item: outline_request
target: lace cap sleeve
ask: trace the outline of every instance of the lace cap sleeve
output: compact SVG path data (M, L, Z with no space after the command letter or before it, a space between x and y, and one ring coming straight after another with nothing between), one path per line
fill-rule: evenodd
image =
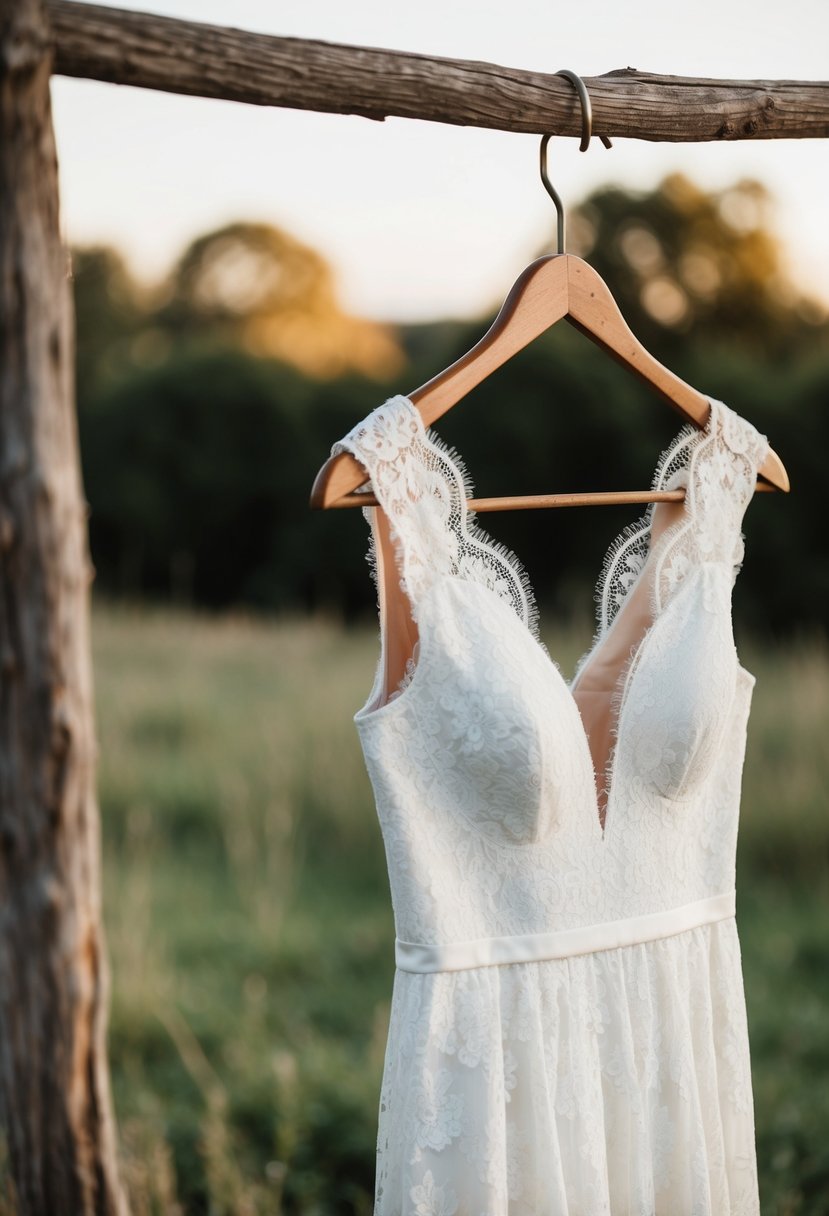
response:
M418 620L418 606L435 575L451 567L451 538L445 523L452 510L450 487L424 457L421 425L415 409L407 398L397 395L378 406L331 448L332 455L342 451L350 451L369 473L369 479L358 488L357 493L373 493L388 519L401 588L410 601L413 619ZM373 542L368 555L372 570L377 571ZM373 506L365 506L362 513L371 526Z
M755 489L757 473L768 452L768 440L754 426L722 402L711 398L711 413L705 428L688 422L661 455L653 480L653 490L686 490L686 513L665 531L655 566L653 610L657 615L682 584L688 573L704 562L731 563L734 578L739 571L745 550L741 522ZM654 503L639 520L622 531L608 551L596 591L597 627L596 640L607 631L641 572L650 552Z
M702 450L694 472L695 511L697 522L698 542L702 556L710 560L733 561L735 577L742 563L744 538L741 529L744 513L755 492L757 473L764 461L769 448L768 439L749 422L720 401L711 400L711 415L707 428L709 440Z
M373 492L390 521L390 530L400 574L400 585L411 601L413 619L418 620L419 602L437 577L450 575L482 584L508 602L539 642L538 611L531 584L517 556L507 546L493 540L476 521L475 513L467 508L467 499L473 497L473 483L461 455L426 426L418 409L407 396L397 395L382 403L331 448L332 454L348 449L370 473L370 479L359 490ZM370 506L362 509L370 524Z

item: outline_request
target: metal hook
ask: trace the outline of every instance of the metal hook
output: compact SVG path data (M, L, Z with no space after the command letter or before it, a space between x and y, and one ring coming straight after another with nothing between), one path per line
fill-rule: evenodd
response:
M563 203L548 176L546 169L546 149L552 134L545 134L542 138L540 149L540 172L543 184L553 200L557 214L557 254L565 253L565 227ZM588 149L592 133L592 109L589 95L582 79L571 69L562 69L555 73L569 79L577 89L581 105L582 115L582 134L579 150L583 152ZM599 135L606 148L613 147L610 138L605 135Z

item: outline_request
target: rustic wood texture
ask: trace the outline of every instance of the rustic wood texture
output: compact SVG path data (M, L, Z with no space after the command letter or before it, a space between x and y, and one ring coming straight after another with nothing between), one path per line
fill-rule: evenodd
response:
M82 492L74 403L74 327L69 260L60 240L56 153L50 109L51 40L40 0L0 0L0 1126L8 1144L17 1213L27 1216L123 1216L127 1209L117 1177L115 1138L105 1047L109 981L100 904L98 810L95 789L95 748L89 629L89 585L93 573L87 549L87 505Z
M55 73L185 94L232 100L253 104L360 115L378 120L393 116L519 132L576 136L581 134L580 105L572 84L563 77L485 63L256 33L143 13L58 0L48 0L46 7L55 33ZM696 80L627 68L584 79L592 101L594 134L654 141L689 142L781 138L811 138L829 136L829 82Z

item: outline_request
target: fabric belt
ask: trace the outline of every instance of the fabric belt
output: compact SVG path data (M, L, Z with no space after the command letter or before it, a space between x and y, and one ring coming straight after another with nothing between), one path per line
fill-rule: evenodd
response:
M477 939L439 944L410 943L395 938L395 961L398 969L418 973L439 972L567 957L641 943L674 935L704 924L735 916L736 888L726 892L669 909L611 921L542 933Z

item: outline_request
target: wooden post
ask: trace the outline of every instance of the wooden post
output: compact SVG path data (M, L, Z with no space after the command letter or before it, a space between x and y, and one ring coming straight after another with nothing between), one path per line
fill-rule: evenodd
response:
M41 0L0 0L0 1121L7 1143L20 1216L125 1216L127 1205L118 1180L114 1124L105 1049L109 978L101 920L99 819L95 788L95 746L90 648L89 587L93 572L89 556L74 403L74 327L69 260L60 238L56 156L49 92L52 52Z

